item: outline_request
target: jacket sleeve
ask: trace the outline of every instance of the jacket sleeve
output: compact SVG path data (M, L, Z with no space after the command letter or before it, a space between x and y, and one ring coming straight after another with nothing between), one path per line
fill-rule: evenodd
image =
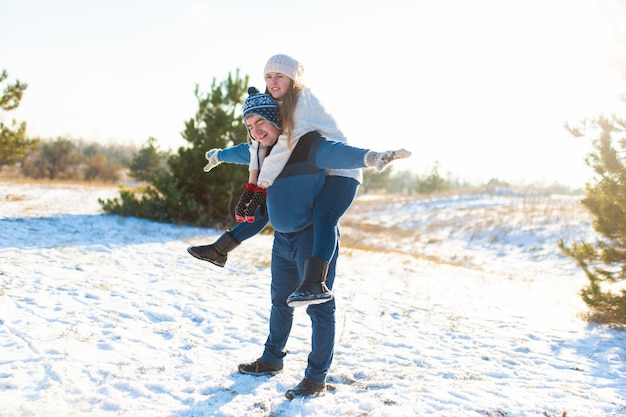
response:
M218 152L218 159L222 162L238 164L250 164L250 154L249 145L246 143L241 143L239 145L224 149Z
M325 138L320 136L315 140L315 144L313 148L314 152L308 157L313 158L312 162L316 166L323 169L338 169L349 170L368 167L365 162L365 157L369 150L362 148L357 148L349 145L343 142L330 141Z

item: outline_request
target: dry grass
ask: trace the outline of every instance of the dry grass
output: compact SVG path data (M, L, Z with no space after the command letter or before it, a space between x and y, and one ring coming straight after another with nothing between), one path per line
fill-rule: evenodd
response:
M0 174L0 182L4 182L14 184L22 184L55 185L79 185L89 187L112 187L117 185L117 183L110 182L96 181L62 180L36 179L21 176L13 178L9 176L5 176Z
M109 187L114 186L128 179L127 173L123 172L121 175L122 179L117 182L108 182L97 180L91 181L87 181L76 179L57 179L51 180L46 178L36 179L24 176L21 172L20 168L16 166L4 166L0 172L0 182L6 182L14 184L47 184L54 185L58 184L65 185L80 185L96 187Z
M12 202L18 201L22 201L26 199L26 197L21 195L7 195L3 197L5 201L14 201Z
M541 233L558 228L574 227L582 221L590 222L589 214L579 201L579 197L563 197L511 195L505 196L491 195L485 200L480 192L469 191L463 194L445 194L434 196L399 196L395 195L367 196L357 199L341 221L342 247L374 251L401 253L449 264L465 264L464 259L445 259L436 255L436 251L424 249L453 242L467 242L477 239L484 244L494 244L501 240L526 234Z
M623 331L626 330L626 324L622 315L617 311L600 311L591 310L580 314L581 319L593 323L597 323L606 325L617 330Z

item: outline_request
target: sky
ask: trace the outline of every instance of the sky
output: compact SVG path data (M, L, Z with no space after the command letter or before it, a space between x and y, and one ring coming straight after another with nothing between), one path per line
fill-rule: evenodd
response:
M19 109L0 117L27 122L29 135L47 138L63 137L108 143L131 143L139 146L152 136L165 148L175 149L185 143L181 136L185 121L193 117L198 106L193 89L209 92L213 80L220 82L237 71L250 77L250 85L263 86L263 67L270 56L282 52L304 63L306 83L337 120L352 145L379 150L404 147L414 152L410 159L397 164L395 170L410 169L421 175L438 165L441 173L466 181L555 182L576 187L584 184L592 175L583 158L590 150L590 140L574 139L562 125L622 110L619 95L626 90L614 59L616 20L624 11L623 0L532 0L523 2L442 0L336 1L264 1L137 0L89 1L0 0L0 67L9 73L9 83L16 79L29 84Z
M120 197L116 186L0 182L0 416L105 417L134 416L179 417L322 417L335 416L412 417L416 416L511 417L614 417L626 415L626 332L582 319L587 309L578 292L588 283L583 271L559 252L556 242L592 239L591 217L579 203L578 196L543 196L508 193L470 193L426 198L368 195L357 198L352 209L342 218L342 242L333 290L337 306L335 352L327 380L330 387L324 398L288 401L283 394L302 379L310 346L310 321L303 308L296 308L282 373L269 378L238 374L236 365L259 358L267 335L270 304L270 270L271 234L257 235L230 252L224 269L189 256L186 246L213 242L220 233L214 229L187 227L103 214L97 199Z

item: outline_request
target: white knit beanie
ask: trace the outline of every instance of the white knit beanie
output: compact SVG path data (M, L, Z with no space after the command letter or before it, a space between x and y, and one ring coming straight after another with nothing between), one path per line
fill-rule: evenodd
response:
M304 68L302 64L295 59L287 55L279 54L271 57L266 63L264 71L264 76L270 72L276 72L284 74L294 81L297 85L302 85L303 83Z

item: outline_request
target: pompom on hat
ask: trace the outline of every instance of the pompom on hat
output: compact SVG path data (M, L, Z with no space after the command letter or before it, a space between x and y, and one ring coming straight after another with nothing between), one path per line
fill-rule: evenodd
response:
M287 55L282 54L278 54L271 57L267 62L264 69L264 76L271 72L276 72L281 73L287 76L299 85L303 85L304 70L304 66L297 60Z
M274 125L277 129L282 129L279 107L271 95L260 93L256 87L250 87L248 90L249 97L244 101L243 112L244 121L251 115L259 115Z

